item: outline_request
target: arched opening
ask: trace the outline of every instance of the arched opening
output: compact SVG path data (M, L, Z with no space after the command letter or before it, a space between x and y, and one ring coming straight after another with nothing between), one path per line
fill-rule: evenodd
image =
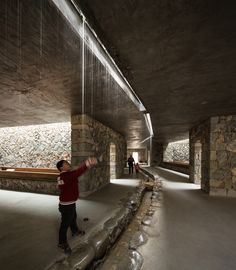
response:
M200 141L197 141L194 146L194 183L200 185L201 183L202 175L201 170L202 165L201 167L202 160L202 145Z
M116 177L116 145L113 143L111 143L110 146L110 179L115 179Z

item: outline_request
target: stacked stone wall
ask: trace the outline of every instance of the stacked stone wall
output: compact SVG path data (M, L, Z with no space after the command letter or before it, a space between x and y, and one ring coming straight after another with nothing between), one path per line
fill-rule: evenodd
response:
M236 115L231 116L211 117L211 131L210 140L211 144L210 159L210 183L211 193L214 194L231 195L236 196L236 134Z
M189 162L189 142L172 142L174 143L170 143L165 147L164 156L164 161L167 162L179 161L184 162Z
M24 175L16 177L10 175L10 173L8 177L2 177L0 173L0 189L12 190L17 191L28 192L44 194L58 195L59 193L58 187L57 184L57 175L55 175L54 180L51 176L49 179L41 179L40 175L36 177L38 178L36 181L35 177L30 178L30 176L25 177Z
M190 157L189 161L190 165L190 181L194 183L195 182L196 184L196 179L194 179L195 171L195 161L196 163L195 154L195 147L196 143L200 143L202 148L201 159L201 180L200 178L201 185L201 189L208 193L210 189L209 185L210 175L210 121L209 119L205 121L194 127L190 130L189 139L190 137Z
M213 117L191 129L190 134L190 178L193 183L196 175L196 170L197 164L195 164L198 160L195 155L196 148L196 144L198 148L200 144L202 148L201 159L201 188L213 195L236 196L236 115L229 116L219 116Z
M71 157L71 123L58 123L56 124L52 124L28 126L1 128L0 131L0 167L12 167L55 168L56 162L61 159L66 159L70 161Z
M108 127L86 115L77 115L72 117L72 165L76 166L86 159L89 156L97 156L100 160L98 165L87 172L80 178L79 182L80 192L81 196L86 196L102 187L110 182L110 178L117 178L122 177L126 160L126 150L127 148L125 138L120 134L114 131ZM111 151L111 144L113 148ZM115 147L115 153L113 152Z

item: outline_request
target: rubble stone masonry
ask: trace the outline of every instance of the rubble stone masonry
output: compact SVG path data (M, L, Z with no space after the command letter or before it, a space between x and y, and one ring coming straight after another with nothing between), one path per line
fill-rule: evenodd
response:
M194 163L196 160L194 151L196 142L202 144L201 171L201 185L202 189L208 192L212 195L236 196L236 115L231 115L229 116L221 116L211 117L210 119L191 129L190 134L190 178L194 183L194 171L195 165Z
M76 166L90 156L95 156L100 160L98 165L90 170L80 177L79 184L81 197L86 196L104 186L110 182L110 178L119 178L123 175L126 159L126 150L127 148L125 138L120 134L114 131L110 128L86 115L77 115L72 117L72 165Z
M190 138L190 181L196 183L197 183L201 182L201 189L206 192L209 193L210 188L209 186L210 154L210 121L209 119L192 128L190 131L189 140ZM200 143L202 147L201 156L201 179L195 179L197 163L196 154L195 149L196 151L195 145Z
M216 193L220 195L225 195L236 196L236 114L231 116L212 117L211 120L210 148L210 180L211 194Z
M22 167L45 168L55 168L57 161L61 159L66 159L70 161L71 157L71 124L69 123L63 123L39 125L15 127L3 128L0 129L0 167Z

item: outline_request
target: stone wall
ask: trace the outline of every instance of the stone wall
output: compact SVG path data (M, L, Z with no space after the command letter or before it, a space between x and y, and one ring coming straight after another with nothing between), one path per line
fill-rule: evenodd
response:
M0 189L12 190L17 191L30 192L44 194L58 195L59 193L57 185L57 180L58 174L52 174L42 173L44 174L36 173L38 174L33 173L21 172L22 173L16 172L12 172L0 171Z
M190 181L194 183L201 183L201 189L208 193L210 189L209 185L210 175L210 120L207 120L194 127L190 130L189 139L190 137L190 161L189 159L190 165ZM196 144L200 144L201 146L201 163L199 168L201 168L201 179L196 179L196 173L195 168L197 163L196 154Z
M94 156L98 157L100 161L98 165L87 172L80 178L80 193L82 197L86 196L102 187L110 182L111 175L117 178L122 177L126 160L126 148L127 150L126 142L123 136L108 127L86 115L78 115L72 117L72 165L76 166L90 156Z
M168 143L168 145L164 146L164 161L167 162L180 161L185 162L189 162L189 141L187 140L183 142L178 142Z
M191 129L190 134L190 178L192 182L198 183L196 177L200 177L201 188L212 195L236 196L236 115L231 116L221 116L213 117L197 126Z
M110 179L115 179L116 177L116 145L113 143L111 143L110 146L110 164L109 162L110 166Z
M211 194L224 195L236 196L236 115L231 116L211 117L211 134L210 138L211 142L210 163L210 184Z
M56 162L61 159L66 159L70 161L71 157L71 123L58 123L56 124L52 124L28 126L1 128L0 131L0 167L32 167L55 168Z

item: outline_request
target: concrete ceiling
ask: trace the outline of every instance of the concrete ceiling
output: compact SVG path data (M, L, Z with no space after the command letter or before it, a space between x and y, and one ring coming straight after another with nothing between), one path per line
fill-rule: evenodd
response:
M114 1L106 0L73 0L78 4L116 62L151 115L156 141L164 142L187 138L189 128L210 116L236 113L236 1L184 0L118 0ZM0 97L0 127L69 121L71 114L82 113L81 72L81 41L50 0L11 0L0 0ZM88 64L85 71L86 80L85 103L85 112L127 137L129 147L136 147L141 140L145 139L148 135L143 116L125 94L110 79L110 87L107 83L107 74L97 62L88 57ZM110 92L109 87L116 90Z
M156 140L162 142L173 141L187 137L189 128L201 121L211 116L232 114L236 114L236 1L202 0L195 1L191 0L118 0L114 1L106 0L80 0L76 1L114 58L151 115Z
M72 115L84 112L124 135L128 142L128 147L137 147L141 141L149 135L143 115L108 73L98 59L85 47L85 76L84 101L82 97L82 44L81 39L51 1L44 0L40 1L28 0L13 1L1 0L0 5L0 72L1 76L0 85L0 106L1 110L0 117L0 127L16 126L69 121Z

